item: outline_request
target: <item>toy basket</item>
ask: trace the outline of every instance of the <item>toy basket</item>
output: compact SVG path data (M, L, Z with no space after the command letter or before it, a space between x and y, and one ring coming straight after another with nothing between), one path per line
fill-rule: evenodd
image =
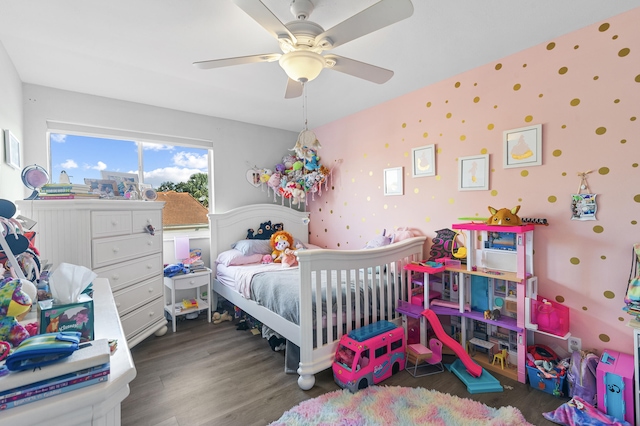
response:
M541 371L534 367L527 365L526 368L530 386L534 388L555 396L561 396L566 395L565 380L565 376L560 370L556 369L556 376L552 378L546 378Z

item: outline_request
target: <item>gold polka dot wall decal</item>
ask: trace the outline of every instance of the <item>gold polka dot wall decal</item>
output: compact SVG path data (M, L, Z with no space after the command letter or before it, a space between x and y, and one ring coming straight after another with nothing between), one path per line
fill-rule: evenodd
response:
M633 225L637 225L638 222L636 220L632 220L631 223Z
M585 306L583 306L582 309L583 311L587 311L589 309Z
M423 138L427 138L428 137L428 133L426 132L423 133Z
M633 199L635 200L633 201L640 203L640 194L636 194L638 195L635 195Z
M520 171L522 172L520 173L522 177L527 177L529 173L527 170L522 170L524 171Z
M613 37L612 35L612 40L617 40L618 39L618 35L614 35Z
M543 94L539 94L538 97L541 98L544 96Z
M405 152L404 155L404 157L409 157L409 153L407 152Z
M425 216L425 222L430 222L431 220L431 218L427 216L426 218Z
M490 196L494 196L494 197L498 195L498 191L496 190L492 190L490 194L492 195Z
M386 148L389 148L389 143L387 143L383 146Z
M433 104L431 102L427 102L426 105L426 107L429 107Z
M383 207L385 210L388 209L388 205L386 204L384 204Z
M402 128L406 128L407 126L406 122L405 124L404 122L402 125Z
M593 79L594 81L599 79L599 75L598 77L597 75L593 77Z
M620 142L622 144L624 144L628 141L626 139L622 139Z
M449 204L454 204L454 202L455 202L453 198L451 198L448 200Z
M599 174L604 175L608 174L610 171L611 170L607 167L601 167L598 171Z
M551 50L555 48L555 42L552 42L548 43L546 47L548 49L546 50Z
M633 168L637 168L638 167L638 163L633 163L632 166Z
M630 49L628 48L623 48L618 52L618 56L620 57L624 57L628 55L630 53Z
M636 121L636 117L635 116L631 116L633 117L630 117L630 121Z
M576 98L570 101L570 105L572 106L576 106L580 104L580 99Z
M577 50L579 47L579 45L575 45L574 48L575 49Z
M520 90L521 86L520 84L516 84L513 86L513 90L516 91Z
M593 227L594 234L595 233L600 233L604 232L604 230L603 226L597 225Z
M578 265L580 262L581 261L577 258L575 257L571 257L573 258L570 258L570 263L574 265Z
M529 115L525 117L524 119L525 123L526 121L527 123L532 121L533 120L533 116Z
M474 97L473 101L474 103L478 103L480 100L480 98L476 96L477 97Z
M635 77L634 81L635 79L635 83L636 82L640 83L640 74L639 74Z
M488 130L493 130L495 126L494 125L493 123L490 123L487 127Z
M567 126L563 124L561 127L562 129L566 129Z
M553 203L555 203L557 201L557 197L552 195L548 197L548 202Z
M595 133L598 135L602 135L606 133L607 129L604 127L600 127L596 129Z
M495 104L493 108L496 109L499 107L496 105Z
M620 317L618 317L618 321L622 322L626 321L626 318Z
M477 86L477 83L474 83L474 86Z
M454 86L457 88L459 88L461 84L460 82L456 82Z
M558 157L562 155L562 151L559 149L557 149L553 151L552 154L554 157Z
M419 193L419 188L414 188L414 193L417 194Z
M610 26L610 24L608 23L604 23L599 26L599 30L600 32L604 32L608 30Z
M353 183L355 183L355 178L352 178L351 181Z
M565 176L567 176L567 174L568 173L564 172L560 175Z
M497 63L499 64L496 64L495 68L496 70L500 70L502 68L502 64L501 63Z
M604 334L600 334L599 337L599 338L602 342L606 343L610 342L610 337L608 335Z
M559 74L563 75L567 73L568 72L568 68L566 67L561 67L558 71Z
M606 256L605 255L601 255L601 259L604 260L606 260Z
M481 154L485 154L489 151L485 148L482 148L480 151Z
M525 64L522 65L523 68L526 68L527 66L526 62Z
M616 104L620 102L620 99L616 99L615 98L614 103L616 103Z
M555 300L559 303L564 303L565 299L563 296L559 295L558 294L555 298Z
M603 293L603 294L605 298L610 299L614 299L615 297L615 293L609 290L608 290Z
M446 114L446 118L448 119L451 118L452 114L450 112Z
M373 176L374 172L373 174L373 171L370 171L369 174L369 176Z
M371 201L371 197L369 196L367 196L366 199L367 201Z
M466 140L466 136L465 135L461 135L460 138L461 141L465 141Z

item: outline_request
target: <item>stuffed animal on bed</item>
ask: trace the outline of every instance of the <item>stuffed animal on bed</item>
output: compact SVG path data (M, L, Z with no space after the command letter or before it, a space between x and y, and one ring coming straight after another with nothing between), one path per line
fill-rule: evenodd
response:
M281 256L281 260L282 266L283 268L287 268L297 266L298 264L296 253L295 251L289 248L286 248Z
M22 290L22 284L20 279L8 279L0 284L0 341L7 341L15 348L24 340L30 336L29 332L18 321L31 309L32 301L28 294Z
M290 233L286 231L277 231L271 236L270 240L270 244L272 248L272 257L275 263L281 263L282 259L285 249L290 248L294 246L294 240Z

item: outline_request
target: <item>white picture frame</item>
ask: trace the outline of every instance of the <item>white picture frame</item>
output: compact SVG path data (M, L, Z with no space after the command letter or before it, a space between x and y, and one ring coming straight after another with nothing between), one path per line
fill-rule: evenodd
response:
M135 184L137 189L138 180L138 174L134 173L128 173L118 172L103 170L101 174L103 180L114 180L117 184L118 190L120 194L126 194L129 184Z
M8 165L15 169L21 169L20 146L20 141L10 130L6 129L4 131L5 153L5 160Z
M384 196L394 196L403 195L403 167L396 167L394 168L390 168L384 169L383 173L384 183L383 181Z
M489 189L489 154L472 156L460 157L458 161L458 191L487 190Z
M436 174L435 151L435 144L412 148L412 178L435 176Z
M535 125L509 130L503 131L503 168L512 168L536 166L542 165L542 124Z

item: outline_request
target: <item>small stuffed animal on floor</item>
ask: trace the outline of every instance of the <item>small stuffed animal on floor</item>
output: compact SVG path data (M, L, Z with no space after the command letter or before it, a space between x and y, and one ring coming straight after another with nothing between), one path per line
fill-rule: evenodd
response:
M227 311L225 311L221 314L217 312L214 312L212 317L213 321L214 324L218 324L223 322L224 321L233 321L233 316L229 315Z

